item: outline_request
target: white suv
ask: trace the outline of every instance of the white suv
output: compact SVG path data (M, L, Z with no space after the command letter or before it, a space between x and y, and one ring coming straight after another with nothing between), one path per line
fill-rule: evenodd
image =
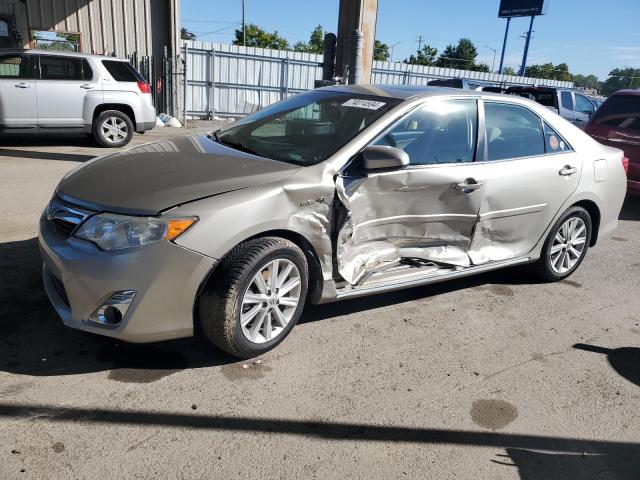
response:
M155 127L156 115L149 85L127 60L103 56L42 50L0 50L0 132L28 133L57 132L83 132L92 135L102 147L122 147L130 141L134 132L143 132Z

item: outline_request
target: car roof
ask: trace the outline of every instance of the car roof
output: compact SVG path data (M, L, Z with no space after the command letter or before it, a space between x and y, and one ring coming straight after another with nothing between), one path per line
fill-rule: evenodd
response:
M393 98L405 101L410 99L413 100L421 98L425 98L443 96L448 96L482 98L488 99L492 98L504 100L507 98L512 102L525 101L525 103L530 101L516 96L484 91L459 89L453 88L432 86L406 85L335 85L337 86L323 87L321 90L368 95L383 97Z
M76 52L69 52L57 50L29 49L0 49L0 54L15 54L38 55L49 55L68 56L84 58L97 58L114 60L119 61L128 61L128 60L110 56Z
M614 95L625 95L623 96L629 95L633 96L640 95L640 89L623 89L625 90L620 90L615 92Z
M407 85L339 85L321 88L324 90L348 93L368 95L393 98L403 100L412 99L418 97L426 97L447 95L466 96L470 96L477 97L481 95L483 96L500 95L481 91L433 86Z

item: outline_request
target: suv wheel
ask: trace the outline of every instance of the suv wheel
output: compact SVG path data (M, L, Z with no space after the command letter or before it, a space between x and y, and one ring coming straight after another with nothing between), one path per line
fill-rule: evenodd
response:
M536 265L539 276L545 281L552 282L561 280L572 274L578 267L586 255L592 235L592 224L590 214L582 207L574 206L565 211L556 222L550 232L544 245L541 256Z
M248 358L260 355L276 347L291 331L301 315L305 302L308 283L308 267L304 253L292 242L278 237L266 237L247 241L234 248L219 267L221 272L203 294L199 303L199 315L200 327L207 338L219 348L237 357Z
M101 113L96 119L93 126L93 135L95 139L102 147L115 148L127 145L130 141L133 135L134 128L131 119L125 113L115 110L108 110Z

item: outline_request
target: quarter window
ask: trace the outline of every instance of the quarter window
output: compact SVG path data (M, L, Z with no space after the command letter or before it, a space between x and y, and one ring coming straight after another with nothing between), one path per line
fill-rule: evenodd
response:
M572 93L568 91L562 91L561 94L561 104L563 108L574 111L574 105L573 100Z
M6 56L0 57L0 79L4 78L9 79L33 79L34 77L33 61L31 60L35 57L28 55L20 55L16 56Z
M566 152L572 150L569 146L563 139L549 124L545 122L544 124L545 144L546 153L561 153Z
M41 56L40 61L41 79L46 80L83 80L82 58L76 58L57 56Z
M485 102L485 117L488 152L487 160L492 161L541 155L545 153L544 138L541 119L527 108L517 105L489 102Z
M409 155L411 165L420 165L473 162L475 155L477 132L477 100L445 100L431 102L409 115L378 139L374 144L381 145L387 145L402 149Z

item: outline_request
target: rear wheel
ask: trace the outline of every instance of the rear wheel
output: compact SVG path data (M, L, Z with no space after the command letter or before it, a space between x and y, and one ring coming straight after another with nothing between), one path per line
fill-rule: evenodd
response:
M199 304L199 315L200 327L209 340L224 351L241 358L251 358L262 354L272 349L284 340L298 320L304 307L308 282L308 269L305 255L295 244L282 238L267 237L247 241L234 248L220 266L220 270L201 298Z
M134 128L131 119L125 113L115 110L108 110L103 112L95 119L93 127L93 135L95 139L102 147L113 148L123 147L129 143L133 135Z
M592 222L589 214L583 207L573 206L563 213L554 225L549 234L543 248L541 256L536 265L538 274L543 280L551 282L562 280L572 274L578 267L586 255L592 235Z

